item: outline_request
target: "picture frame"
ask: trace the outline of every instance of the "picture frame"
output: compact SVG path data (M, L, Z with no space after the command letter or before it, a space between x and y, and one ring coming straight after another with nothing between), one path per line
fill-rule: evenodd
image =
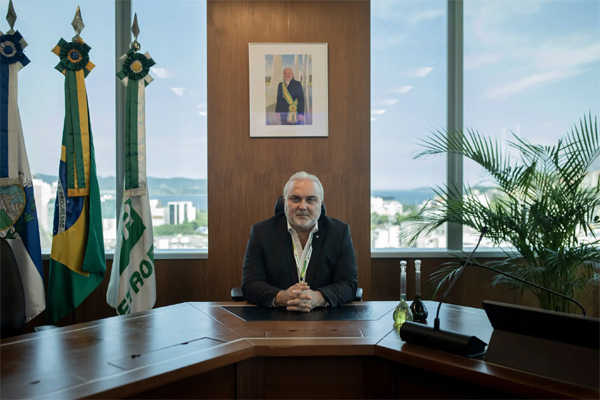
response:
M250 137L328 137L328 43L249 43L250 129ZM282 86L285 80L286 86Z

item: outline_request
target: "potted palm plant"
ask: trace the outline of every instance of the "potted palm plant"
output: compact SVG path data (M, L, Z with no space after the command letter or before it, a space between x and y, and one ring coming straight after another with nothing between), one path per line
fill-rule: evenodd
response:
M513 134L514 140L507 143L519 156L511 157L498 141L472 130L453 132L435 131L419 143L424 148L414 158L452 153L461 155L476 162L494 182L496 188L491 197L481 196L481 192L468 185L463 188L463 194L448 185L435 188L436 197L425 205L401 235L403 242L410 246L421 235L427 234L446 223L454 223L470 227L478 231L484 226L488 227L487 237L504 251L506 257L489 265L578 300L589 285L598 285L600 280L600 177L595 164L600 154L600 142L596 117L586 116L562 139L554 146L544 146L533 144ZM539 301L541 308L569 313L573 304L566 300L497 274L491 284L506 283L511 287L531 291ZM431 276L439 287L457 271L456 265L446 265Z

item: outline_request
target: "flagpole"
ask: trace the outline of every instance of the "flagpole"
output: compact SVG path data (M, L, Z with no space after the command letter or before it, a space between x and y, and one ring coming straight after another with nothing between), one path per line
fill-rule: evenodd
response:
M28 160L18 102L18 74L30 61L23 51L28 44L20 33L13 28L18 17L11 1L9 1L6 19L10 28L6 34L0 32L0 193L2 199L0 203L0 246L0 263L2 270L3 288L1 309L2 317L2 328L1 337L22 333L23 325L38 315L46 308L39 226L34 192L33 179Z
M116 88L116 132L115 136L116 152L116 216L117 223L116 228L117 232L121 223L119 216L121 210L123 195L123 185L125 174L125 117L126 119L125 110L127 90L120 80L116 78L115 82ZM132 7L131 0L119 0L115 2L115 14L116 18L115 31L115 45L116 71L121 70L123 63L120 56L129 50L129 45L131 42L131 34L130 30L131 22L131 11Z
M141 46L137 39L140 32L136 12L131 29L134 39L126 53L119 58L124 61L121 70L116 74L126 89L126 98L123 110L125 114L123 172L124 177L123 193L119 215L120 222L117 233L117 240L110 278L106 296L107 303L120 315L148 310L154 306L156 301L156 285L154 259L154 240L146 168L146 144L145 95L146 87L154 80L149 73L151 67L156 64L149 53L140 53Z
M61 145L58 182L49 272L47 312L48 321L51 325L71 313L76 320L81 319L80 312L72 313L102 282L106 269L106 261L103 235L100 191L97 178L92 129L86 84L86 79L96 65L90 60L91 47L79 36L85 27L79 6L71 24L77 34L69 42L62 38L52 50L59 58L59 63L54 68L64 76L65 115Z

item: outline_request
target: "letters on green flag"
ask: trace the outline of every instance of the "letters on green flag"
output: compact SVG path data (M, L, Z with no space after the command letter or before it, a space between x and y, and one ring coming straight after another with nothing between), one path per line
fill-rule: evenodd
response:
M153 80L148 73L154 62L148 53L140 54L132 50L120 58L124 61L122 70L116 74L127 88L127 95L125 111L126 128L125 133L125 168L124 195L121 211L114 261L107 293L107 302L120 315L152 309L156 300L156 284L154 262L153 231L147 184L146 165L145 108L145 87Z

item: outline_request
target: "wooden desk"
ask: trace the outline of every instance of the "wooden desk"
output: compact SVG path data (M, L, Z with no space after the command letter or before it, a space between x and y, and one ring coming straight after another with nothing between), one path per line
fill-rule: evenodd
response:
M403 343L393 329L391 316L396 302L365 302L354 305L376 307L385 313L377 320L349 321L268 321L246 322L221 307L240 303L186 303L128 316L117 317L5 339L0 344L1 367L0 398L348 398L483 397L600 398L599 388L585 388L490 364L480 360L471 360ZM488 342L492 329L483 311L444 304L441 316L443 328L473 334ZM429 302L428 306L432 311L437 303Z

